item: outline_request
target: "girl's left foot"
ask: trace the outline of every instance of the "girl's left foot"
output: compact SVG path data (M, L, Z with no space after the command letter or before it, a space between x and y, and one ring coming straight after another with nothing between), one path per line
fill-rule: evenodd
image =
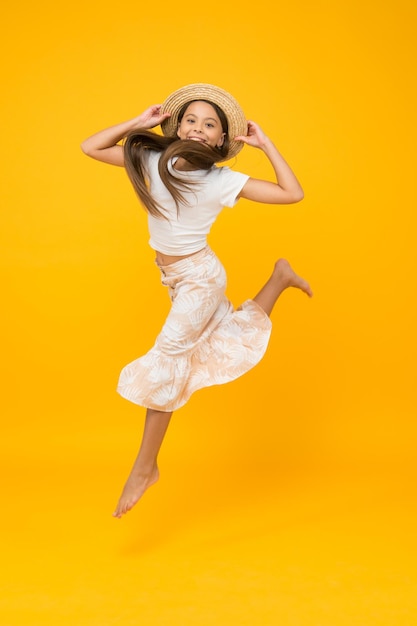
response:
M296 274L286 259L279 259L276 263L274 269L273 278L281 283L282 289L283 290L290 287L294 287L299 289L305 293L310 297L312 297L313 293L308 282Z

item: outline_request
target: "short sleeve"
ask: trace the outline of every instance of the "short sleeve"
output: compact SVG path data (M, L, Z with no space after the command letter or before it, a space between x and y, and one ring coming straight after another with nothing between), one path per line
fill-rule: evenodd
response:
M160 156L160 153L156 151L150 149L146 149L142 151L142 164L145 168L147 170L152 169L156 167Z
M249 176L245 174L231 170L229 167L225 166L220 168L220 186L221 190L220 201L222 206L233 207L239 198L237 197L248 180Z

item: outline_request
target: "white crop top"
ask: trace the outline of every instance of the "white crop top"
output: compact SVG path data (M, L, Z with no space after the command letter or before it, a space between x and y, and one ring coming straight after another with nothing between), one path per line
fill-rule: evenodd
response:
M167 255L178 256L190 254L198 251L205 247L211 227L218 215L225 206L231 207L236 204L238 195L249 178L246 174L232 171L228 166L218 167L214 165L211 169L182 172L174 169L172 163L169 164L170 172L180 179L192 180L194 184L192 190L180 190L188 204L181 204L178 212L174 201L171 195L160 179L158 168L160 153L153 151L148 151L147 158L145 165L149 177L150 191L157 203L164 208L164 213L168 219L156 218L148 213L148 224L150 235L149 245L155 250Z

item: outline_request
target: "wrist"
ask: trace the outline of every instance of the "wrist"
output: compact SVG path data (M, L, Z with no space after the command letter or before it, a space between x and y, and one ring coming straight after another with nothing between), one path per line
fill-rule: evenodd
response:
M145 128L146 124L145 120L142 115L139 115L131 120L130 123L130 130L132 130L138 128Z
M267 152L272 149L272 150L276 150L276 148L274 144L270 138L266 136L265 135L262 142L260 142L260 148L265 152Z

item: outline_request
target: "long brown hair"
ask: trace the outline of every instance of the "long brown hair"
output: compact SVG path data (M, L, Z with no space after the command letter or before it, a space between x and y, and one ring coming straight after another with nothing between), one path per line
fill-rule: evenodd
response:
M158 204L150 193L146 171L143 164L145 150L152 150L161 153L158 167L161 180L174 199L178 212L180 203L186 203L182 192L190 190L195 181L181 179L170 172L167 164L175 157L181 157L191 164L195 169L208 170L217 162L226 159L229 147L228 126L227 119L222 109L212 102L206 101L217 111L225 135L222 147L215 148L189 140L181 140L177 137L165 137L145 129L136 129L128 134L124 143L124 158L126 171L139 198L149 213L154 216L167 219L163 211L163 207ZM180 123L189 105L195 101L190 101L185 104L180 111L177 121Z

